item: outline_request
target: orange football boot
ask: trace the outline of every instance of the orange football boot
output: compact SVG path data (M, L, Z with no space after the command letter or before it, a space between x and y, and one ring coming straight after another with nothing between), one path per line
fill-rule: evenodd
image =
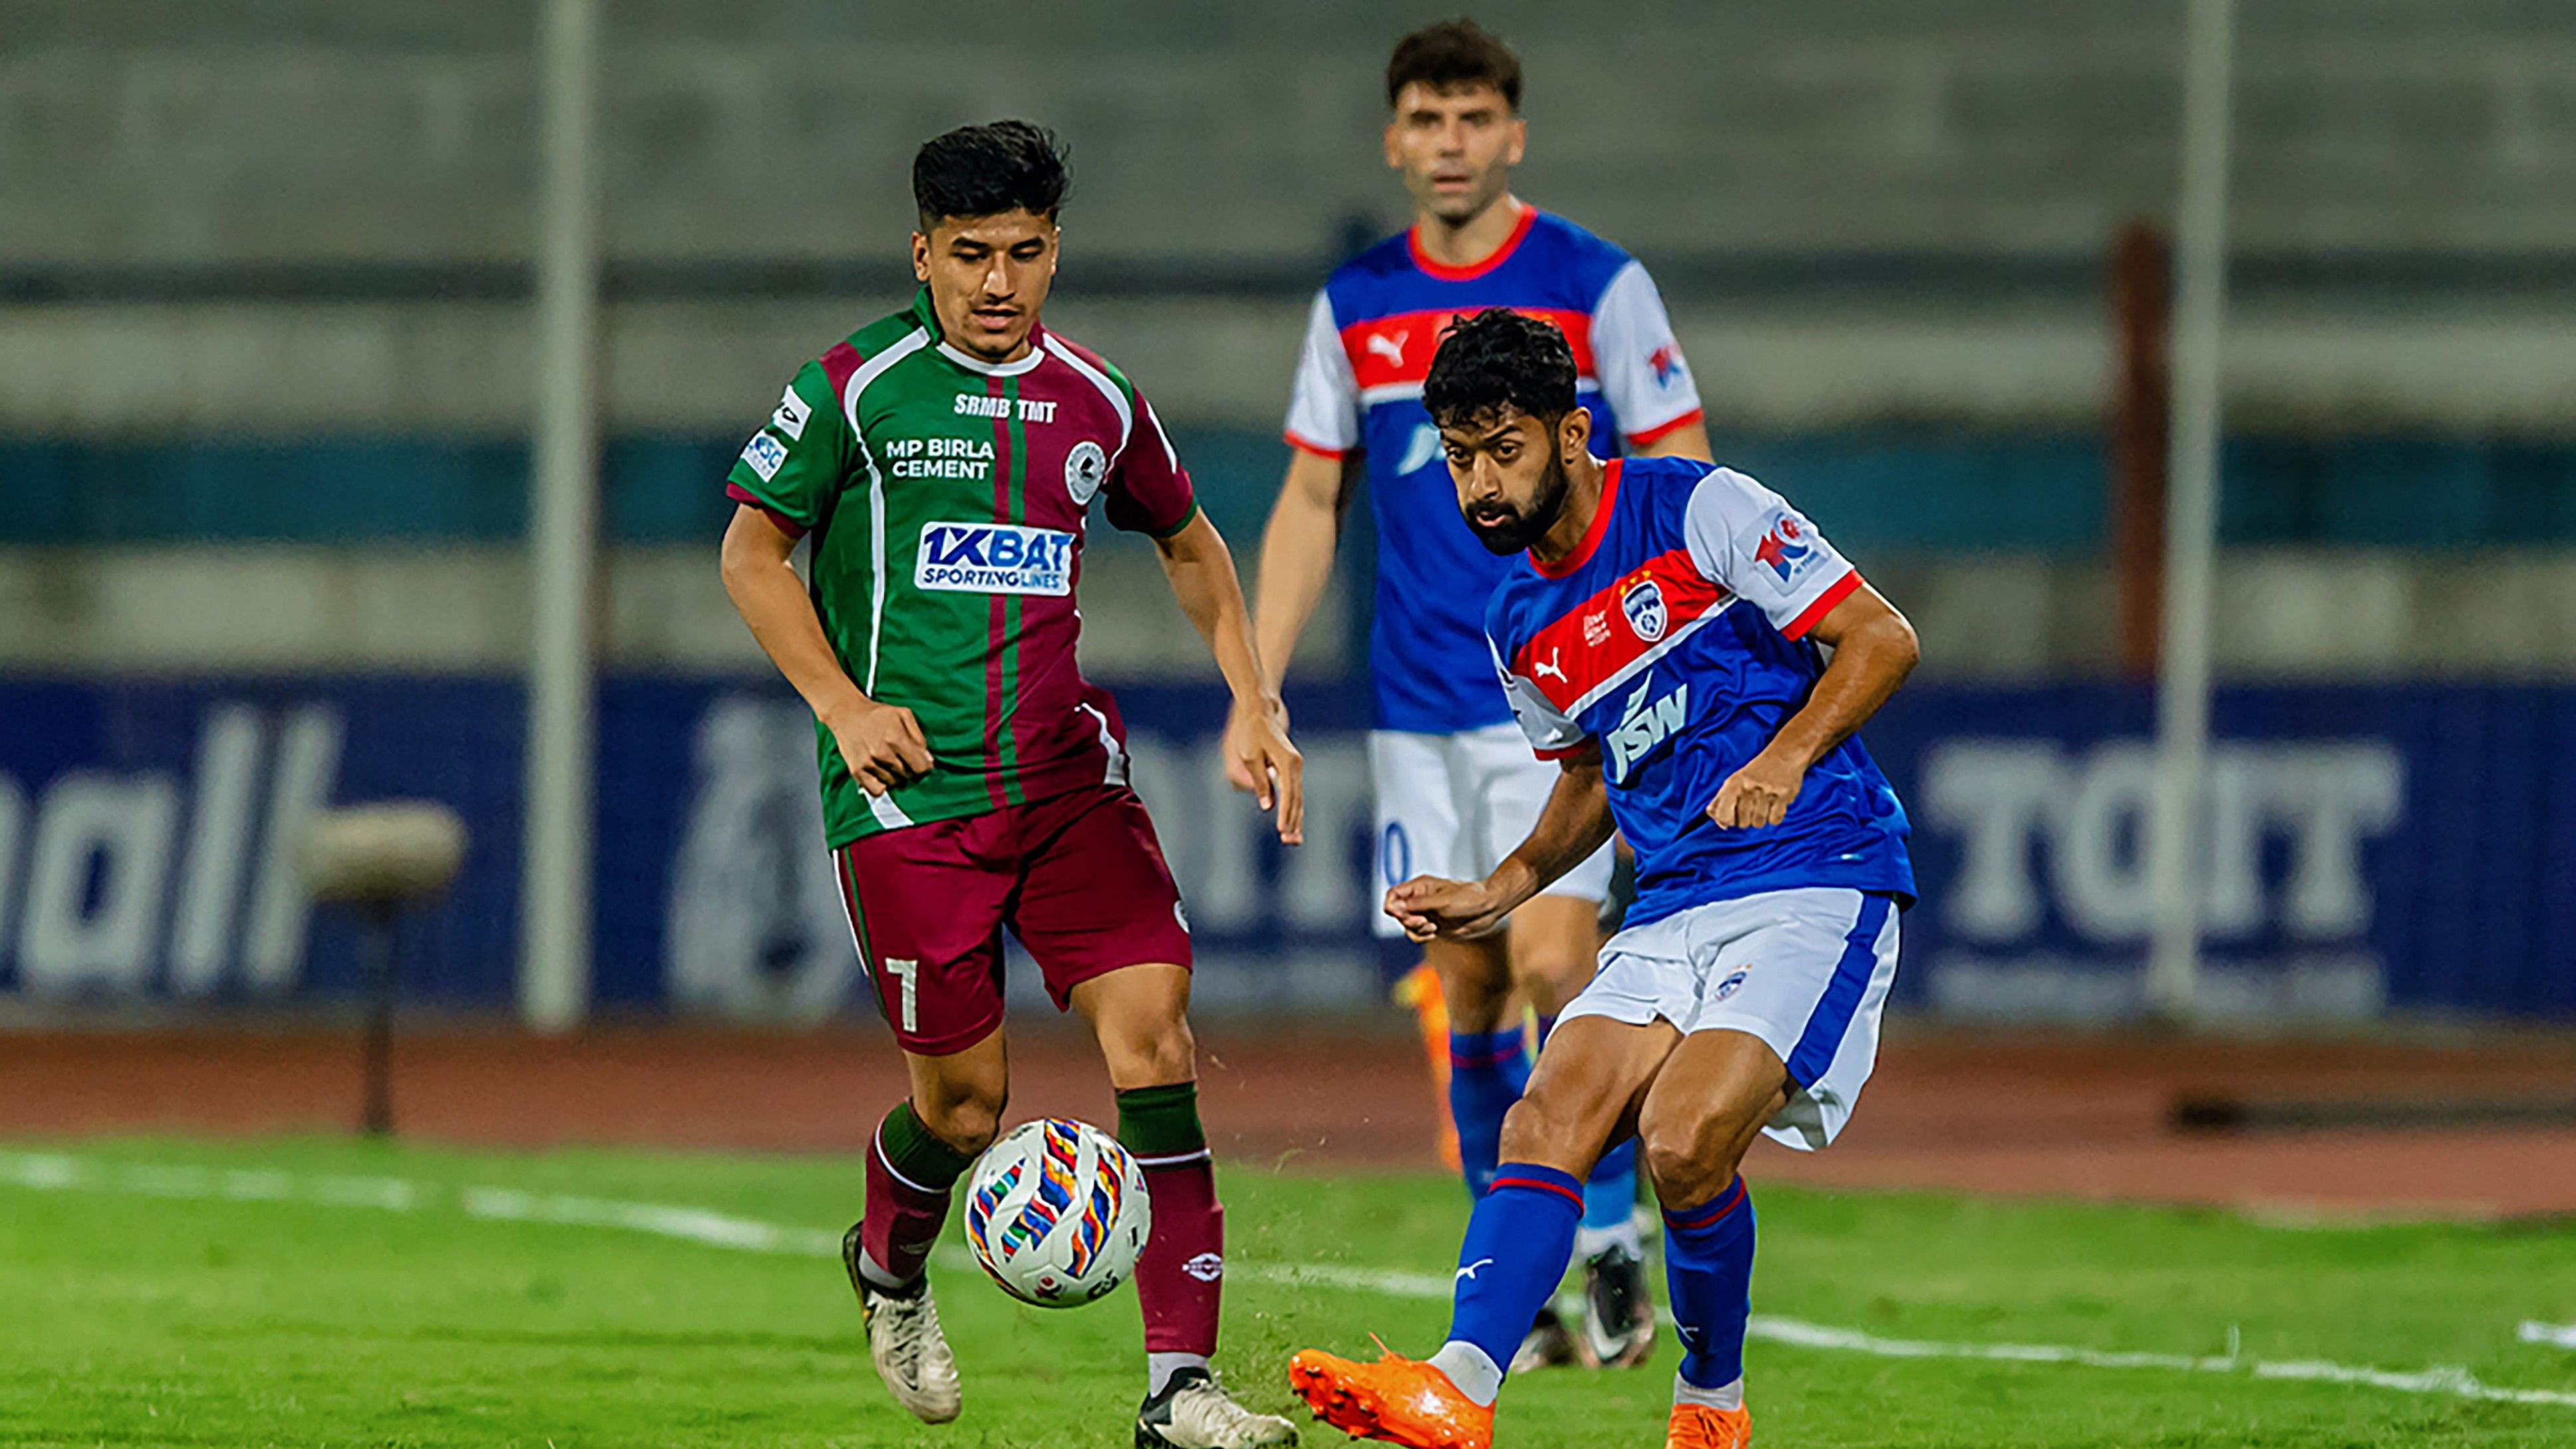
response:
M1423 1449L1491 1449L1493 1409L1473 1403L1436 1367L1383 1350L1379 1362L1364 1364L1307 1348L1294 1354L1289 1368L1291 1383L1321 1421L1352 1436Z
M1692 1404L1674 1404L1669 1422L1666 1449L1748 1449L1751 1443L1749 1410L1742 1408L1727 1410Z

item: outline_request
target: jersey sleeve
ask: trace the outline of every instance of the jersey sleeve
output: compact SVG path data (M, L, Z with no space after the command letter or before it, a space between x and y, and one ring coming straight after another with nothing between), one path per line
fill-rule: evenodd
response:
M1186 527L1198 511L1192 481L1182 466L1161 422L1141 393L1132 391L1133 417L1128 438L1113 465L1107 487L1106 516L1119 529L1166 539Z
M1661 296L1641 263L1631 259L1615 274L1594 308L1591 333L1595 367L1604 397L1631 445L1643 445L1704 416L1695 383L1680 350Z
M851 435L820 361L810 361L795 375L768 421L754 433L728 475L726 492L738 502L761 508L784 531L796 537L819 524L850 474Z
M1560 711L1534 682L1514 672L1507 661L1510 655L1500 641L1496 612L1488 609L1487 639L1492 660L1515 720L1536 754L1543 759L1561 759L1586 753L1595 748L1592 739L1577 722Z
M1341 341L1328 293L1319 290L1315 297L1295 377L1284 435L1290 444L1309 452L1337 459L1359 443L1359 396L1353 368Z
M1785 637L1800 638L1837 603L1861 586L1860 575L1812 524L1777 494L1745 475L1723 467L1712 470L1696 485L1685 507L1684 532L1689 553L1701 574L1759 608Z

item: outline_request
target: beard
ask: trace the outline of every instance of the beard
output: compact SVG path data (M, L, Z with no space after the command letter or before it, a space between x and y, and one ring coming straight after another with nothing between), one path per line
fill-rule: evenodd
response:
M1497 511L1485 517L1472 512L1463 516L1483 546L1496 555L1507 556L1525 550L1545 535L1562 513L1571 481L1560 454L1552 451L1527 511L1519 510L1504 501L1491 506Z

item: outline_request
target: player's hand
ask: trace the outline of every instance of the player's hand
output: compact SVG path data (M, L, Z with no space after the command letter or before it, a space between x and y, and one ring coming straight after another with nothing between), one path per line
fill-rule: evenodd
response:
M1413 942L1426 942L1436 938L1467 939L1489 934L1500 927L1513 904L1487 882L1463 882L1422 875L1389 889L1382 909L1400 924Z
M1756 828L1779 824L1802 787L1805 768L1766 749L1727 779L1705 813L1719 828Z
M1237 790L1251 793L1264 811L1274 811L1279 838L1288 845L1302 844L1302 756L1288 738L1285 706L1274 696L1266 701L1237 699L1231 709L1223 737L1223 753L1228 781Z
M826 723L853 779L871 796L883 796L896 787L918 780L933 768L933 758L917 720L910 709L863 699Z

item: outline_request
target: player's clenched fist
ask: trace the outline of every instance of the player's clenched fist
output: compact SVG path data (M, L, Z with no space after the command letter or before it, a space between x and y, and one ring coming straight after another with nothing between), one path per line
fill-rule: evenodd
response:
M1227 777L1235 789L1253 794L1262 810L1275 810L1277 831L1283 843L1294 845L1302 843L1302 756L1288 738L1285 705L1274 699L1266 703L1239 700L1232 706L1222 741Z
M1748 828L1779 824L1801 789L1805 768L1765 750L1727 779L1705 813L1720 828Z
M894 788L915 781L929 772L934 762L925 737L910 709L862 699L827 722L852 779L872 796L883 796Z
M1383 911L1400 924L1412 941L1425 942L1437 938L1474 938L1498 929L1513 904L1486 882L1463 882L1422 875L1389 889Z

